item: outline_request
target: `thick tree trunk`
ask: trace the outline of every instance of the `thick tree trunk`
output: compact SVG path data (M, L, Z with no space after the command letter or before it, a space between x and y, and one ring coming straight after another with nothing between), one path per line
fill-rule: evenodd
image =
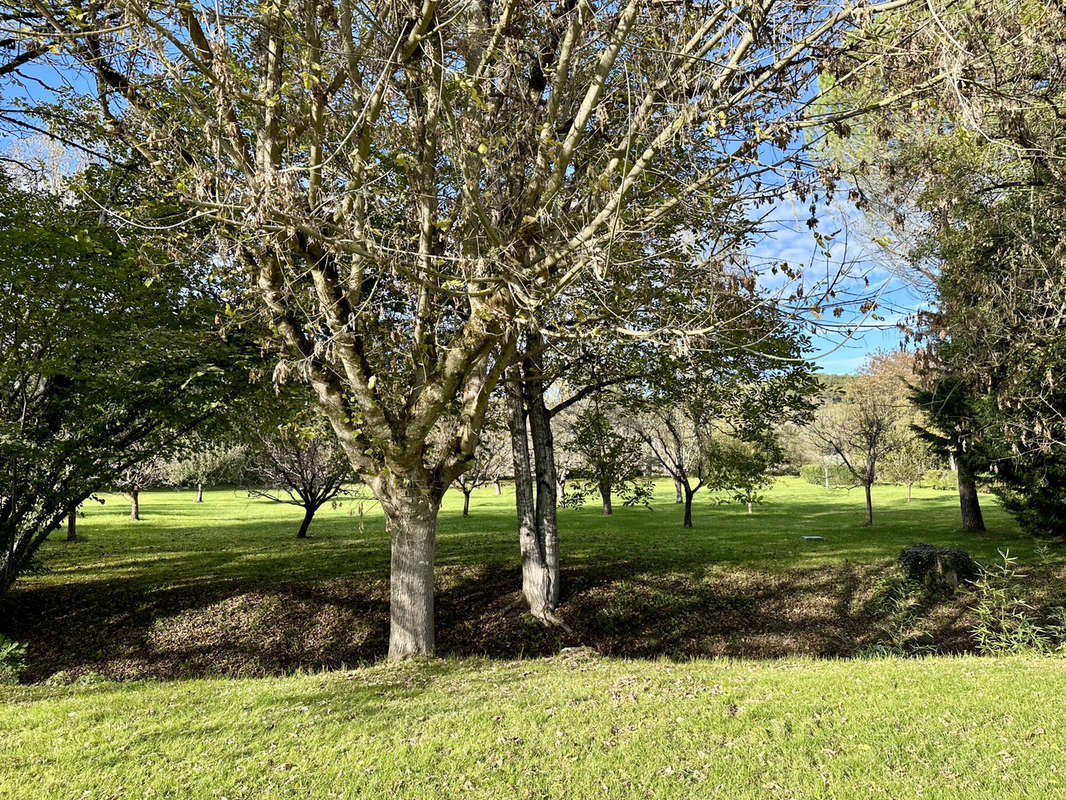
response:
M67 526L66 541L77 541L77 508L73 508L68 514L67 521Z
M871 487L870 483L864 484L866 508L866 520L864 525L868 527L872 526L873 522L872 506Z
M674 477L673 480L675 491L675 504L680 504L684 502L684 490L683 485L680 479Z
M131 501L131 505L130 520L140 520L139 509L139 490L133 490L128 493Z
M502 495L502 489L500 480L498 478L494 480L494 486L495 494L498 496Z
M684 510L683 527L688 528L693 528L692 513L692 503L695 492L683 486L684 492L683 500L684 504Z
M434 614L434 571L436 524L440 501L422 488L408 484L403 486L390 486L388 499L382 501L391 538L389 660L397 660L413 656L433 654L435 645Z
M198 482L197 486L197 490L196 503L203 503L203 484Z
M610 487L602 483L599 486L599 491L601 496L603 513L605 515L611 515L613 512Z
M469 517L470 491L464 490L463 489L464 501L462 516L465 517Z
M976 486L974 471L965 457L960 455L956 459L961 514L963 528L972 531L984 531L985 527Z
M313 508L305 507L305 513L296 537L302 539L307 537L307 532L315 514L316 510Z
M747 512L749 515L753 513L753 503L748 501L747 506Z

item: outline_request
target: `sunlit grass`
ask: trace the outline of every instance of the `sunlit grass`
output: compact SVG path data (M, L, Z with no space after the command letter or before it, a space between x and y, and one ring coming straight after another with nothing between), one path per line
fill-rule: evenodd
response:
M561 549L564 563L575 566L623 561L673 568L710 564L745 565L771 569L893 559L904 545L920 541L962 546L986 561L1007 549L1025 559L1032 555L1033 543L988 495L982 498L989 531L979 535L960 530L957 496L950 492L915 489L912 502L906 503L903 487L875 486L875 527L863 528L863 501L859 491L828 490L791 478L780 479L751 516L738 504L716 505L709 494L697 494L692 531L681 526L681 509L672 502L672 487L662 481L651 509L617 507L614 516L604 517L596 505L560 512ZM79 522L80 542L69 544L57 532L41 551L48 573L26 582L133 581L170 585L208 580L315 580L361 573L388 573L388 539L380 509L372 501L348 499L340 507L321 509L305 542L294 538L302 511L230 488L205 492L205 503L197 504L189 491L154 491L141 494L142 521L129 521L126 497L105 494L103 504L89 501ZM506 563L518 560L512 491L507 486L499 497L489 487L473 494L470 518L461 517L461 493L449 492L440 516L437 559L439 565ZM822 536L822 540L804 540L802 536Z
M538 661L492 662L474 659L371 667L363 670L260 680L217 680L0 689L0 796L14 800L46 798L412 798L834 798L1052 798L1066 793L1066 722L1060 701L1066 690L1066 672L1059 661L1020 658L761 662L701 661L678 664L597 659L580 653Z

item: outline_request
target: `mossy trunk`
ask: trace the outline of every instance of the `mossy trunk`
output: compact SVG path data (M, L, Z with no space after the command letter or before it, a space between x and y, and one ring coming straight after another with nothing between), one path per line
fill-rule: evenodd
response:
M398 660L413 656L432 655L435 648L434 605L434 569L436 529L440 502L419 486L390 486L388 499L382 502L391 538L389 660Z

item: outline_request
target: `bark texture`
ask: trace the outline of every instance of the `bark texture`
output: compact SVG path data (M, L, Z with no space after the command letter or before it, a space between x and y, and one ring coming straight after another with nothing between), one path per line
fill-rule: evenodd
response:
M131 503L130 520L140 520L139 507L139 490L133 490L128 493L130 498Z
M196 503L203 503L203 484L198 482L197 486L197 490Z
M68 513L67 520L67 526L66 541L77 541L77 509L75 508Z
M975 476L972 467L964 457L956 456L959 495L962 523L964 529L972 531L984 531L985 527L977 490Z
M414 656L432 655L435 645L434 606L434 570L436 527L439 499L415 487L406 487L398 490L393 486L388 501L383 502L391 537L389 660L398 660Z

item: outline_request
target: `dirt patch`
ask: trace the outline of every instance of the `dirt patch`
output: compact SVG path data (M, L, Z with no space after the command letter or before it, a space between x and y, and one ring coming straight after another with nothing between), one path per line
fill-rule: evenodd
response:
M590 647L603 654L638 658L850 656L884 639L885 614L876 601L877 592L895 568L889 563L772 571L716 567L664 573L630 563L564 571L561 615L571 630L543 627L524 612L518 591L518 569L512 566L445 567L438 569L437 636L439 654L515 658L577 652L567 648ZM354 665L380 659L387 649L388 587L385 578L361 576L327 581L268 584L208 581L182 586L87 583L59 586L23 584L0 602L0 632L29 644L27 680L42 680L62 670L69 677L95 672L116 679L189 677L216 675L259 676ZM970 648L968 608L974 596L964 591L922 609L923 632L939 652L963 652Z

